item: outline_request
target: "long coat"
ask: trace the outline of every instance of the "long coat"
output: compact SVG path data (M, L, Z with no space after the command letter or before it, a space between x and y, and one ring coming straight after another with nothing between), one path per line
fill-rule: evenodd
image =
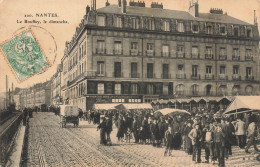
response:
M104 119L99 125L97 128L100 129L100 144L107 144L106 135L106 122L108 122Z
M117 137L124 137L125 128L124 121L123 119L119 119L118 122L118 128Z

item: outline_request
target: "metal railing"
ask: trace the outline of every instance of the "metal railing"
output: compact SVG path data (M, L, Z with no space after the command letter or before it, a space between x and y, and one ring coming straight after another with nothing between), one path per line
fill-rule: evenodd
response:
M16 119L12 121L8 127L2 132L1 131L0 138L0 164L1 162L0 166L5 166L12 147L14 142L14 139L17 133L23 117L22 113L19 113L19 114Z
M227 55L219 55L219 60L227 60Z
M195 80L199 80L200 79L200 75L191 75L191 79Z
M238 55L232 55L232 60L240 61L238 60L240 60L240 56Z

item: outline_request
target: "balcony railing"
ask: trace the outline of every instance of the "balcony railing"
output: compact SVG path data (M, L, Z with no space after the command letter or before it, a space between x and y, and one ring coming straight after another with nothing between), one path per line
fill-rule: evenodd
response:
M138 73L131 73L129 74L130 78L140 78L140 74Z
M170 53L168 52L161 52L162 57L169 57L170 55Z
M103 72L92 71L88 71L84 73L84 76L87 77L106 77L106 72L102 71Z
M227 55L219 55L219 60L227 60Z
M232 55L232 60L239 61L240 60L240 56L238 55Z
M186 74L176 74L176 78L179 79L186 79Z
M199 80L200 79L200 75L191 75L191 79L195 80Z
M240 76L237 74L233 74L232 77L233 80L241 80L241 76Z
M191 54L191 59L200 59L200 55L198 54Z
M116 78L123 78L123 73L121 72L122 73L118 72L113 72L113 76Z
M122 55L123 54L123 50L121 49L114 49L113 52L114 55Z
M212 74L206 74L205 77L206 80L213 80L214 79L214 75Z
M228 80L228 76L225 74L219 74L219 80Z
M155 73L148 73L144 75L146 76L144 77L149 78L156 78L156 77Z
M147 50L146 52L146 56L154 56L154 51L152 50Z
M138 50L131 49L129 52L131 53L129 54L135 56L139 55L139 54Z
M171 75L167 73L163 73L161 76L162 79L170 79L171 77Z
M205 59L213 59L213 54L205 54Z
M178 53L177 51L176 56L176 58L185 58L185 53Z
M245 55L245 60L248 61L253 61L253 56L251 56L247 55L246 57Z
M245 76L245 80L249 81L253 81L254 80L254 76Z
M106 49L96 48L96 54L106 54Z

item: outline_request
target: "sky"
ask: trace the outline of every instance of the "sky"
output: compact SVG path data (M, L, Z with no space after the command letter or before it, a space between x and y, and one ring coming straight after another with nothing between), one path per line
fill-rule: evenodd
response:
M57 69L57 65L60 64L65 48L65 42L71 40L76 28L85 14L86 10L86 5L91 5L91 0L23 0L0 0L0 44L13 37L17 33L21 32L21 28L30 26L28 25L39 26L33 28L36 33L36 36L43 50L52 63L55 57L55 61L53 65L44 72L36 75L20 83L17 80L4 57L3 53L0 52L0 92L5 92L5 82L6 74L8 77L8 87L10 88L13 82L15 87L19 87L22 88L31 86L36 83L44 82L50 79ZM249 23L253 24L254 20L254 10L256 10L256 15L258 18L258 25L260 25L260 0L199 0L199 12L204 13L208 13L211 8L220 8L229 15ZM150 7L151 2L156 2L163 3L165 9L188 11L189 5L189 0L144 0L146 7ZM36 17L36 13L56 13L58 17L49 17L43 18ZM106 0L97 0L97 9L105 6ZM41 24L33 23L32 24L24 23L24 20L38 20L42 22ZM49 20L60 21L68 21L64 24L52 24L48 23ZM109 0L110 4L117 4L119 0ZM25 17L25 15L31 15L34 17ZM43 23L43 19L47 21L47 23ZM131 0L127 0L128 4ZM21 21L23 23L17 23ZM55 50L57 54L54 54Z

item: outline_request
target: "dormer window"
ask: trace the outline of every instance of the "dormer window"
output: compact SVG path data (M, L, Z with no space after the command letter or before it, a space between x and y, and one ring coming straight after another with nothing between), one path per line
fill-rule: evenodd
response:
M234 36L238 37L239 33L237 32L239 31L238 27L234 27L233 32Z
M220 26L220 34L222 35L226 35L226 27L224 26Z
M170 31L170 22L168 21L163 21L163 31Z
M199 25L197 24L192 24L192 29L193 33L198 33L199 31Z
M206 30L207 32L207 34L213 34L213 27L211 26L207 26Z
M105 26L105 16L98 16L97 19L97 25L100 26Z
M178 32L184 32L184 23L182 22L178 22L178 28L177 26Z
M122 28L122 18L120 17L116 17L116 27L121 28Z
M247 28L246 33L246 34L248 38L252 37L252 29L251 28Z

